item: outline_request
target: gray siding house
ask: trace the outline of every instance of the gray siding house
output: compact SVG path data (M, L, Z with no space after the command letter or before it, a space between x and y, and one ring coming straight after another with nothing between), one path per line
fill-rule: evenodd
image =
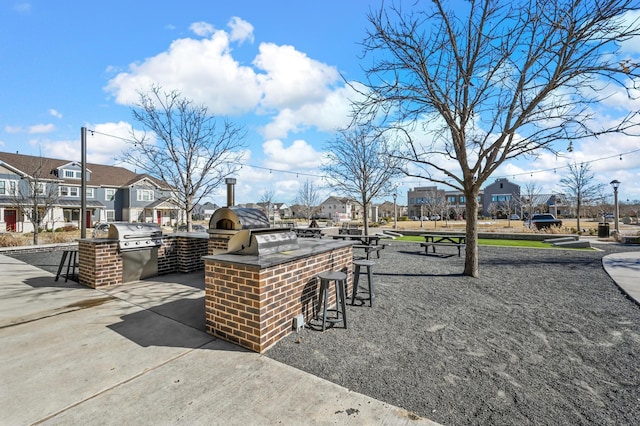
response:
M0 152L0 232L33 232L31 223L23 213L24 208L28 207L24 200L36 197L38 204L44 206L48 202L52 207L43 216L42 227L46 229L53 229L67 225L80 226L82 170L80 162ZM172 201L172 190L167 184L145 174L137 174L123 167L87 164L86 177L86 226L91 227L99 221L154 222L164 226L174 224L184 216Z

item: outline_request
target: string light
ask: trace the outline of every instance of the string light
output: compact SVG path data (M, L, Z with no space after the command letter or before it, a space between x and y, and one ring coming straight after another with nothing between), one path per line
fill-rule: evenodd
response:
M246 166L251 168L265 170L269 170L269 173L275 172L280 173L295 174L297 178L304 176L328 180L327 176L318 174L295 171L275 169L237 162L231 163L238 165L241 169ZM567 169L571 166L568 165L563 167L557 167L524 172L512 175L513 181L519 176L523 176L527 174L531 177L535 174L553 171L555 175L558 170ZM581 163L581 168L585 164L589 164L617 157L622 161L622 156L635 153L640 152L640 148L629 151L612 155L607 157L603 157ZM87 129L93 137L95 134L114 138L137 145L138 141L89 129ZM496 176L496 178L505 177L503 176ZM558 155L556 152L556 158Z

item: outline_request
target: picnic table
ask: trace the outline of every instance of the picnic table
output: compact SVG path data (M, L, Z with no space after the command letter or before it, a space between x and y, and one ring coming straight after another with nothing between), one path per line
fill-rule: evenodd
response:
M465 234L424 234L422 235L425 239L425 242L420 243L425 249L425 254L428 254L429 247L431 247L434 254L436 251L436 247L456 247L458 250L458 254L460 258L461 254L461 249L466 247L466 238Z
M337 239L350 240L356 242L353 246L354 249L361 249L365 251L366 260L370 258L371 253L375 252L380 259L380 251L386 247L386 244L381 244L379 240L383 237L379 235L356 235L340 234L338 235L333 235L333 239Z

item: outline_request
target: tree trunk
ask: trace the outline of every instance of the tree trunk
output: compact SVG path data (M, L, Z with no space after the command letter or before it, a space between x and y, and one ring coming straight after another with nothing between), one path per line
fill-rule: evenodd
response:
M474 187L469 191L465 191L466 203L466 238L465 261L465 266L463 274L467 276L475 277L479 277L478 256L478 190Z
M578 235L580 235L581 229L580 217L581 213L581 200L578 200L576 208L577 227L577 231Z
M364 235L369 235L369 230L368 221L369 217L368 212L368 205L363 199L363 203L364 207L363 209L364 229Z

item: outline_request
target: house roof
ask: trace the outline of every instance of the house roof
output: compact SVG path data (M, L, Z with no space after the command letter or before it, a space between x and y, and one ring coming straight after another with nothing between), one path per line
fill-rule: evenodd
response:
M147 178L155 184L163 188L169 187L161 181L146 174L138 174L125 168L117 166L103 165L92 163L87 163L86 167L91 172L90 179L87 183L88 186L124 187L129 186L145 178ZM0 162L13 169L20 171L26 175L30 175L35 168L39 166L41 161L48 176L42 176L43 179L55 179L70 185L79 184L79 179L66 179L63 177L57 177L50 173L54 170L72 163L80 164L80 162L19 154L15 153L0 152Z

